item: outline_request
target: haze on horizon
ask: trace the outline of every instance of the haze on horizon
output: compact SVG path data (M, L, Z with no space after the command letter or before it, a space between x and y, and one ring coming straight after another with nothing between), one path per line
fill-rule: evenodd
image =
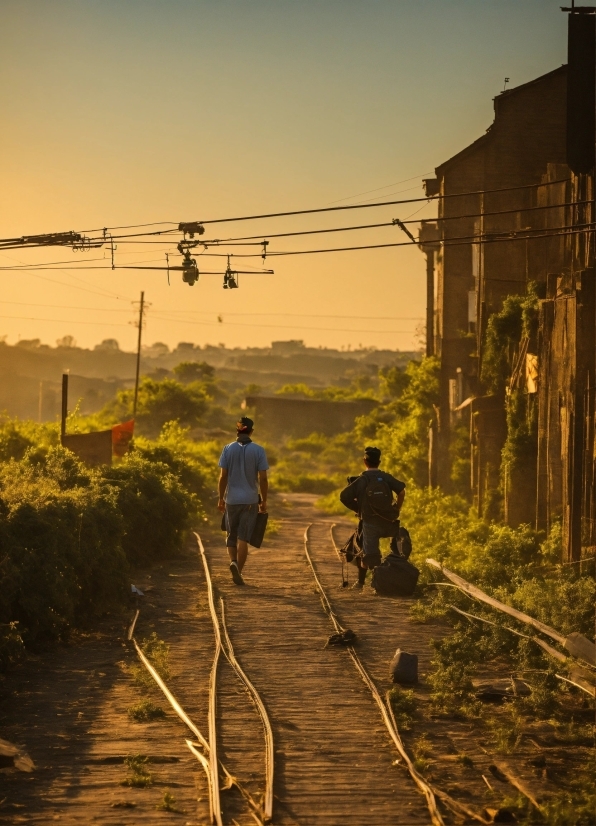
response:
M502 91L505 76L513 88L561 65L566 57L566 19L555 0L364 0L212 2L201 0L4 0L0 9L0 102L4 118L1 154L0 237L161 221L182 221L353 203L375 199L421 197L420 178L484 133L492 121L492 98ZM124 350L134 348L133 303L143 289L150 306L145 341L223 343L229 346L266 346L274 339L301 338L310 346L416 348L415 330L425 315L424 259L416 247L269 258L276 275L241 275L240 290L223 291L221 276L205 276L191 289L174 272L169 288L163 271L69 269L76 263L109 267L109 254L100 249L78 254L64 249L0 252L0 266L66 261L58 271L2 271L0 330L10 341L38 338L48 344L69 333L86 348L105 338L116 338ZM283 232L435 215L433 205L408 204L380 209L206 227L210 237ZM394 227L386 229L270 241L270 251L407 241ZM164 247L119 244L115 263L164 265ZM224 267L225 259L210 258L208 269ZM257 257L235 265L260 269Z

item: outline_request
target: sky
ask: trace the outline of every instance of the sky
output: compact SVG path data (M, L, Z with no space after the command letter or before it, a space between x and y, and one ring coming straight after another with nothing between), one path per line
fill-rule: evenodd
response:
M493 98L502 91L506 76L512 89L566 62L566 19L559 0L49 0L2 0L0 7L0 174L0 238L162 222L205 221L206 238L215 239L359 225L435 216L434 205L423 201L379 208L209 225L211 219L422 197L421 179L432 176L434 168L483 134L493 119ZM142 290L148 303L144 342L268 346L272 340L303 339L308 346L417 349L425 308L425 261L417 246L259 258L260 247L228 247L197 255L200 270L223 272L231 250L233 268L256 272L240 276L239 290L222 290L223 275L202 275L194 287L182 283L180 273L157 270L111 269L110 249L74 251L67 248L0 250L0 268L55 264L54 269L0 270L0 333L9 342L38 338L48 345L69 334L84 348L114 337L124 350L136 347L135 308ZM400 229L391 227L270 240L270 253L408 241ZM156 237L117 242L115 266L165 266L165 253L178 265L177 234L167 246Z

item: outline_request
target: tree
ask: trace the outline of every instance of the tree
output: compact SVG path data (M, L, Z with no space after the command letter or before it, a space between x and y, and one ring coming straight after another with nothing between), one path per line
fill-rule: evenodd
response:
M57 339L56 342L57 347L68 348L72 348L76 347L76 342L75 338L71 335L66 335L61 338Z
M119 342L115 339L109 338L102 340L102 342L94 347L95 351L120 351Z
M200 362L182 362L172 369L179 381L185 384L188 384L197 381L211 381L215 373L215 368L204 361Z
M203 386L196 382L185 386L172 379L156 380L145 376L141 382L139 388L136 422L140 432L153 436L158 434L166 422L176 421L183 426L193 427L197 425L208 408L209 398ZM119 391L115 400L105 407L102 413L102 418L125 420L132 417L134 391L132 388Z

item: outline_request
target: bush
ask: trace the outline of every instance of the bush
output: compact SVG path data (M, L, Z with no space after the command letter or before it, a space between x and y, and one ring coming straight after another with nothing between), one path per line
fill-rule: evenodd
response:
M115 489L117 506L123 518L124 528L121 542L128 560L136 564L149 560L167 557L179 550L186 530L190 525L190 519L200 511L200 504L196 497L184 488L180 480L164 463L147 459L133 452L125 457L122 463L104 470L105 481Z
M156 380L145 376L139 386L136 426L137 431L152 436L157 436L166 422L176 421L185 426L197 426L208 408L210 399L207 384L195 381L189 384L183 384L172 379ZM132 417L134 392L131 388L118 391L116 399L105 407L99 415L99 419L106 422L123 421Z
M13 460L2 467L0 474L0 509L2 513L2 528L0 536L0 553L4 560L0 583L0 622L18 622L20 634L26 643L41 637L63 637L71 626L119 602L126 592L127 563L120 540L124 527L114 493L97 474L87 470L70 454L62 448L52 448L42 460L29 452L20 463Z
M382 468L408 483L415 483L422 486L428 483L428 427L435 414L434 410L438 400L438 382L439 364L437 358L426 358L420 362L410 362L407 367L404 376L388 385L394 393L399 393L397 400L358 419L355 428L355 436L361 443L374 441L383 453Z
M199 500L190 487L202 488L204 480L195 467L165 443L144 446L147 454L163 452L170 465L133 451L118 466L87 469L71 452L44 444L27 448L23 457L0 464L0 668L16 660L24 647L39 640L66 637L71 629L123 603L127 596L130 564L139 564L178 552L191 519L203 511ZM170 429L165 440L176 441ZM22 440L14 439L17 454Z

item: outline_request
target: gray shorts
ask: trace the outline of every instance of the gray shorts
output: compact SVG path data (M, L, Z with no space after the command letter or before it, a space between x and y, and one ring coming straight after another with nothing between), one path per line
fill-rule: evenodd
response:
M381 564L380 539L390 537L396 536L399 529L399 521L382 526L363 521L363 537L362 541L363 549L363 555L362 559L365 565L370 568Z
M235 548L238 540L249 542L253 533L255 526L259 507L256 502L255 504L226 505L226 509L225 513L227 533L226 546Z

